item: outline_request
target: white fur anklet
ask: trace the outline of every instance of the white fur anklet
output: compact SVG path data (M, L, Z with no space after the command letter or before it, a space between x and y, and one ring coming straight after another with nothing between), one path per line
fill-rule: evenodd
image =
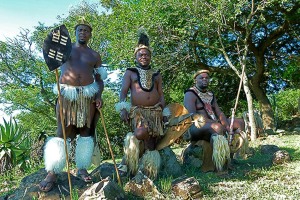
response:
M87 169L91 164L94 147L94 142L93 137L84 137L78 136L77 139L75 153L75 161L77 169Z
M44 148L44 156L45 170L48 172L52 171L53 172L56 174L61 172L64 168L66 163L66 156L65 152L64 139L57 137L51 137L47 142ZM67 139L67 146L68 152L69 154L70 144L70 139Z
M155 180L157 176L159 173L161 165L161 157L158 151L156 150L152 151L146 150L146 151L143 155L140 162L140 168L142 172L150 178L150 179Z
M223 169L224 164L225 166L226 161L230 162L230 150L227 139L224 136L220 135L212 135L213 145L213 152L212 159L214 163L217 170L218 171L222 171Z
M139 152L140 154L139 145L139 140L134 136L132 132L128 132L124 140L124 146L125 162L128 167L129 174L130 173L134 175L137 173L139 158Z

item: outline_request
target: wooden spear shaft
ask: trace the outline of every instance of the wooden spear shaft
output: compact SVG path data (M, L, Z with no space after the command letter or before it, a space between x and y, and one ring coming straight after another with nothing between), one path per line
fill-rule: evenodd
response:
M70 198L72 200L72 187L70 175L69 163L69 159L67 145L66 140L65 125L64 121L65 121L62 108L62 103L60 89L59 78L58 71L59 70L55 69L57 85L58 93L59 108L61 124L63 133L64 140L64 144L66 157L67 170L69 186Z
M232 113L230 127L230 134L229 132L230 136L230 141L229 141L231 145L231 143L233 138L232 138L234 118L235 117L235 113L237 106L238 102L241 89L242 84L243 82L243 78L245 69L245 65L243 65L241 77L239 86L237 95L234 108L232 109Z
M101 108L98 108L98 110L99 110L102 121L102 123L106 137L106 138L109 148L111 155L114 165L117 176L118 181L120 186L121 186L121 181L118 170L116 164L113 152L111 146L109 138L107 132L104 120L104 118Z

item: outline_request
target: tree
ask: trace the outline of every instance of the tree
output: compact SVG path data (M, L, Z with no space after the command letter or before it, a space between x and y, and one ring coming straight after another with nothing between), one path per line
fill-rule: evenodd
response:
M9 112L15 110L19 110L24 118L19 118L24 120L24 129L30 128L34 133L38 133L42 127L48 127L52 124L55 124L55 120L54 115L49 115L49 113L54 113L55 97L51 92L52 88L51 84L55 81L54 76L47 72L44 61L38 56L39 52L34 47L34 42L30 36L28 30L24 30L20 35L13 39L10 39L6 42L1 42L0 47L0 69L2 73L0 75L0 85L2 90L1 93L0 102L10 104L12 105L5 110ZM30 117L30 113L34 113L41 116L39 117Z
M299 1L272 0L255 2L251 1L212 1L105 1L105 5L112 10L106 25L107 37L109 44L108 52L114 56L111 62L117 65L121 58L129 62L130 49L134 48L135 34L142 25L147 30L152 40L152 45L155 51L154 56L154 64L161 67L164 74L166 85L174 88L174 80L181 83L188 76L182 75L200 68L208 68L219 73L229 74L234 72L240 76L242 65L247 65L245 79L256 99L259 103L265 128L274 129L274 114L267 95L270 90L269 83L274 78L269 75L271 71L281 72L290 64L289 56L299 55L299 40L297 36L299 32ZM278 88L283 84L284 79L277 83ZM269 64L271 60L278 61L273 63L271 68ZM120 49L120 40L123 44ZM251 92L246 90L246 95Z

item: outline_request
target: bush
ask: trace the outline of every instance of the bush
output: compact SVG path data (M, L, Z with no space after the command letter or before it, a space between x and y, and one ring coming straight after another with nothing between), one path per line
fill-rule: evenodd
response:
M297 115L298 111L298 103L300 96L300 89L291 89L289 90L281 91L277 94L275 96L275 100L273 103L274 109L279 121L292 119L292 115L293 116Z
M8 122L4 119L3 118L4 124L4 125L0 124L0 174L2 173L6 170L12 169L13 167L18 166L22 169L26 168L29 162L30 149L29 148L30 146L28 137L17 124L16 121L11 118L9 122Z

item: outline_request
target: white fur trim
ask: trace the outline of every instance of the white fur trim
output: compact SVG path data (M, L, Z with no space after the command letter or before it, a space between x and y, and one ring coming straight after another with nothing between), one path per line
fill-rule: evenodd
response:
M134 175L137 173L139 157L139 152L140 154L139 147L139 140L134 136L132 132L128 132L124 140L124 146L125 162L128 167L129 174L130 173Z
M128 113L129 111L130 113L131 104L130 103L125 101L122 101L117 103L116 102L115 107L116 111L119 113L124 109L126 109Z
M108 74L104 67L97 67L99 68L94 68L94 72L95 74L99 74L102 80L105 80L107 78Z
M99 85L95 82L85 86L73 86L65 84L60 84L61 92L61 94L62 96L70 101L77 101L81 92L84 97L92 98L99 90ZM56 94L58 94L57 85L53 85L53 92Z
M59 173L64 169L66 162L66 156L65 152L64 139L57 137L52 137L47 141L45 146L44 149L44 156L45 170L48 172L54 172L55 174ZM70 146L70 142L68 138L67 142L67 146L68 152L69 153Z
M91 164L94 147L94 142L93 137L83 137L79 136L78 135L76 144L77 143L75 151L75 160L76 166L78 170L83 169L87 169Z
M225 166L226 161L230 162L230 150L227 139L224 136L220 135L214 135L212 136L213 144L213 152L212 159L214 163L216 168L218 171L222 171L223 169L224 164Z
M162 114L164 115L162 116L170 117L171 116L171 112L169 108L167 107L165 109L164 107Z
M157 176L159 172L161 165L161 157L158 151L157 150L151 151L147 150L142 157L141 160L140 168L142 172L146 175L151 179L153 180L156 179Z

